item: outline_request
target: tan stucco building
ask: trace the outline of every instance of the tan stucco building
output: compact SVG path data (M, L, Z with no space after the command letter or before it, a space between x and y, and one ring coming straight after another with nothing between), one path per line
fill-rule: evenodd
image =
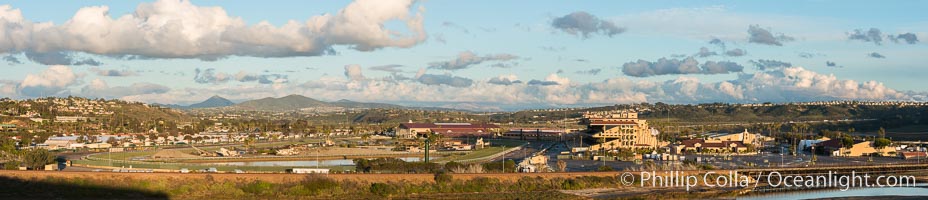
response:
M863 156L870 156L868 155L876 154L884 156L889 155L890 152L895 152L895 148L890 146L884 147L880 149L875 148L872 141L865 141L857 142L849 147L843 147L841 144L839 139L835 139L827 141L816 144L820 148L822 148L832 156L850 156L854 157Z
M602 112L588 112L584 114L582 122L588 125L588 130L594 133L593 137L598 140L606 140L603 143L591 146L590 150L595 151L602 149L652 149L662 146L657 138L658 130L650 128L646 120L638 119L637 112L629 111L604 111Z
M747 145L753 145L757 147L762 146L763 142L773 141L773 138L765 136L755 133L750 133L746 128L743 132L737 133L713 133L707 134L705 138L705 142L715 143L722 142L740 142Z

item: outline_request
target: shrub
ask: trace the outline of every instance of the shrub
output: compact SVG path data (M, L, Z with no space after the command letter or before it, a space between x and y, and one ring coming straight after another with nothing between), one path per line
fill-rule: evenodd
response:
M256 194L269 193L274 190L272 190L273 185L271 183L259 180L256 180L256 181L249 183L246 184L241 187L241 190L247 193Z
M390 195L395 193L396 190L392 185L384 183L372 183L369 190L371 193L379 196L384 197L390 196Z
M517 167L514 161L512 160L506 160L505 162L499 161L495 162L485 163L483 165L485 171L492 172L499 172L503 169L503 165L505 165L505 172L516 172L516 167Z
M339 187L340 185L338 182L330 178L319 175L313 174L307 176L300 184L306 189L308 193L313 194L319 194L320 191L333 189Z
M21 163L17 161L10 161L3 164L4 168L4 169L9 170L17 170Z
M452 172L457 173L485 173L485 167L479 164L471 164L469 165L464 166L466 167L454 168L450 169Z
M580 183L574 179L570 178L561 182L561 189L568 190L573 190L580 189L581 187Z
M439 184L446 183L453 181L453 176L450 174L444 171L440 171L434 174L434 181Z
M466 167L462 164L457 162L451 161L449 162L448 162L444 165L444 169L447 170L451 170Z
M368 172L379 171L399 173L413 173L430 172L434 169L437 169L443 166L436 163L412 162L407 162L397 158L379 158L367 160L362 158L354 159L356 167L356 171L361 172Z
M486 188L495 185L494 181L498 181L498 179L493 179L485 177L476 177L472 179L465 182L463 187L459 188L465 192L485 192Z
M699 169L702 170L714 170L715 168L716 167L710 164L701 164L700 166L699 164Z

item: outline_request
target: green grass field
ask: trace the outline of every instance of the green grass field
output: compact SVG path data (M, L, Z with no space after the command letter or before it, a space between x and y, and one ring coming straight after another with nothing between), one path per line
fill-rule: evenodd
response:
M487 157L504 151L508 149L516 147L528 143L520 140L487 140L491 143L491 147L486 148L477 150L463 155L447 155L434 161L439 162L460 161L462 160L477 159Z
M486 148L467 153L463 155L447 155L435 160L437 162L458 161L462 160L475 159L489 156L506 150L513 147L506 147L508 148L500 147L489 147Z
M130 160L136 157L147 157L156 153L161 149L157 149L153 150L141 151L125 152L105 153L95 154L91 157L102 159L125 160ZM287 141L264 143L259 143L254 145L254 148L259 148L281 146L293 144L298 144L310 142L317 142L322 140L320 139L306 139L308 140L294 141ZM182 152L191 154L196 155L196 151L188 146L185 148L176 148L174 149ZM215 151L220 149L222 147L216 146L212 146L208 147L197 147L206 151ZM231 147L239 147L243 149L244 145L238 144L231 144L229 145L222 145L227 148Z
M97 166L126 167L152 169L161 169L178 170L182 168L186 168L190 170L196 170L214 167L221 171L225 171L230 172L236 169L247 171L274 172L281 172L287 169L301 166L233 166L211 163L171 163L139 161L132 160L132 158L147 157L152 155L159 151L159 149L146 151L130 152L102 153L91 155L92 160L76 160L71 162L78 164ZM487 158L490 156L518 146L526 143L525 141L515 140L488 140L492 146L464 154L448 153L442 152L435 155L444 155L433 161L440 162L456 161ZM255 147L269 147L308 142L307 141L288 141L256 144ZM334 170L353 170L353 166L325 166L321 168L328 168ZM191 148L177 148L176 150L187 153L195 154L195 150ZM213 147L198 147L207 151L215 151L221 147L215 146ZM242 145L230 145L240 147Z

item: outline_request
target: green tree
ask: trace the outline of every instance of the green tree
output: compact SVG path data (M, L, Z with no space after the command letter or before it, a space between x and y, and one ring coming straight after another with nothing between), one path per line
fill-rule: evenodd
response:
M250 148L254 145L256 141L256 137L254 135L250 135L244 139L244 144L246 148L246 150L250 150Z
M106 142L107 143L108 143L114 146L117 146L118 142L118 140L114 137L109 137Z
M850 148L856 142L850 136L846 136L841 139L841 143L843 147Z
M45 165L53 163L55 157L49 152L45 149L35 149L25 153L24 157L24 161L27 167L36 170L44 170Z
M366 159L362 158L357 158L353 160L355 164L356 168L355 172L367 173L365 172L370 172L371 168L370 161Z
M33 141L31 136L23 136L21 140L20 141L20 146L25 147L31 146L31 145Z
M18 153L16 146L16 142L14 140L7 138L4 138L0 139L0 152L2 152L9 155L18 155L19 151Z
M891 143L892 142L888 139L884 138L879 138L875 140L873 144L875 148L880 149L881 149L890 145Z

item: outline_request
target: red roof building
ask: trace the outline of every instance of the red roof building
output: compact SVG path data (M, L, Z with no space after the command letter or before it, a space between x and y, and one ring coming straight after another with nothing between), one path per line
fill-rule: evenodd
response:
M911 159L924 159L928 158L928 152L902 152L899 154L902 159L910 160Z
M747 146L740 141L714 141L708 142L702 139L690 139L681 141L681 143L678 147L677 151L684 151L703 152L707 151L722 152L731 152L735 153L740 152L747 150Z
M438 134L447 137L487 136L492 136L494 133L499 131L500 127L493 124L482 124L460 123L401 123L397 129L396 136L402 138L414 138L420 136L424 136L431 133Z

